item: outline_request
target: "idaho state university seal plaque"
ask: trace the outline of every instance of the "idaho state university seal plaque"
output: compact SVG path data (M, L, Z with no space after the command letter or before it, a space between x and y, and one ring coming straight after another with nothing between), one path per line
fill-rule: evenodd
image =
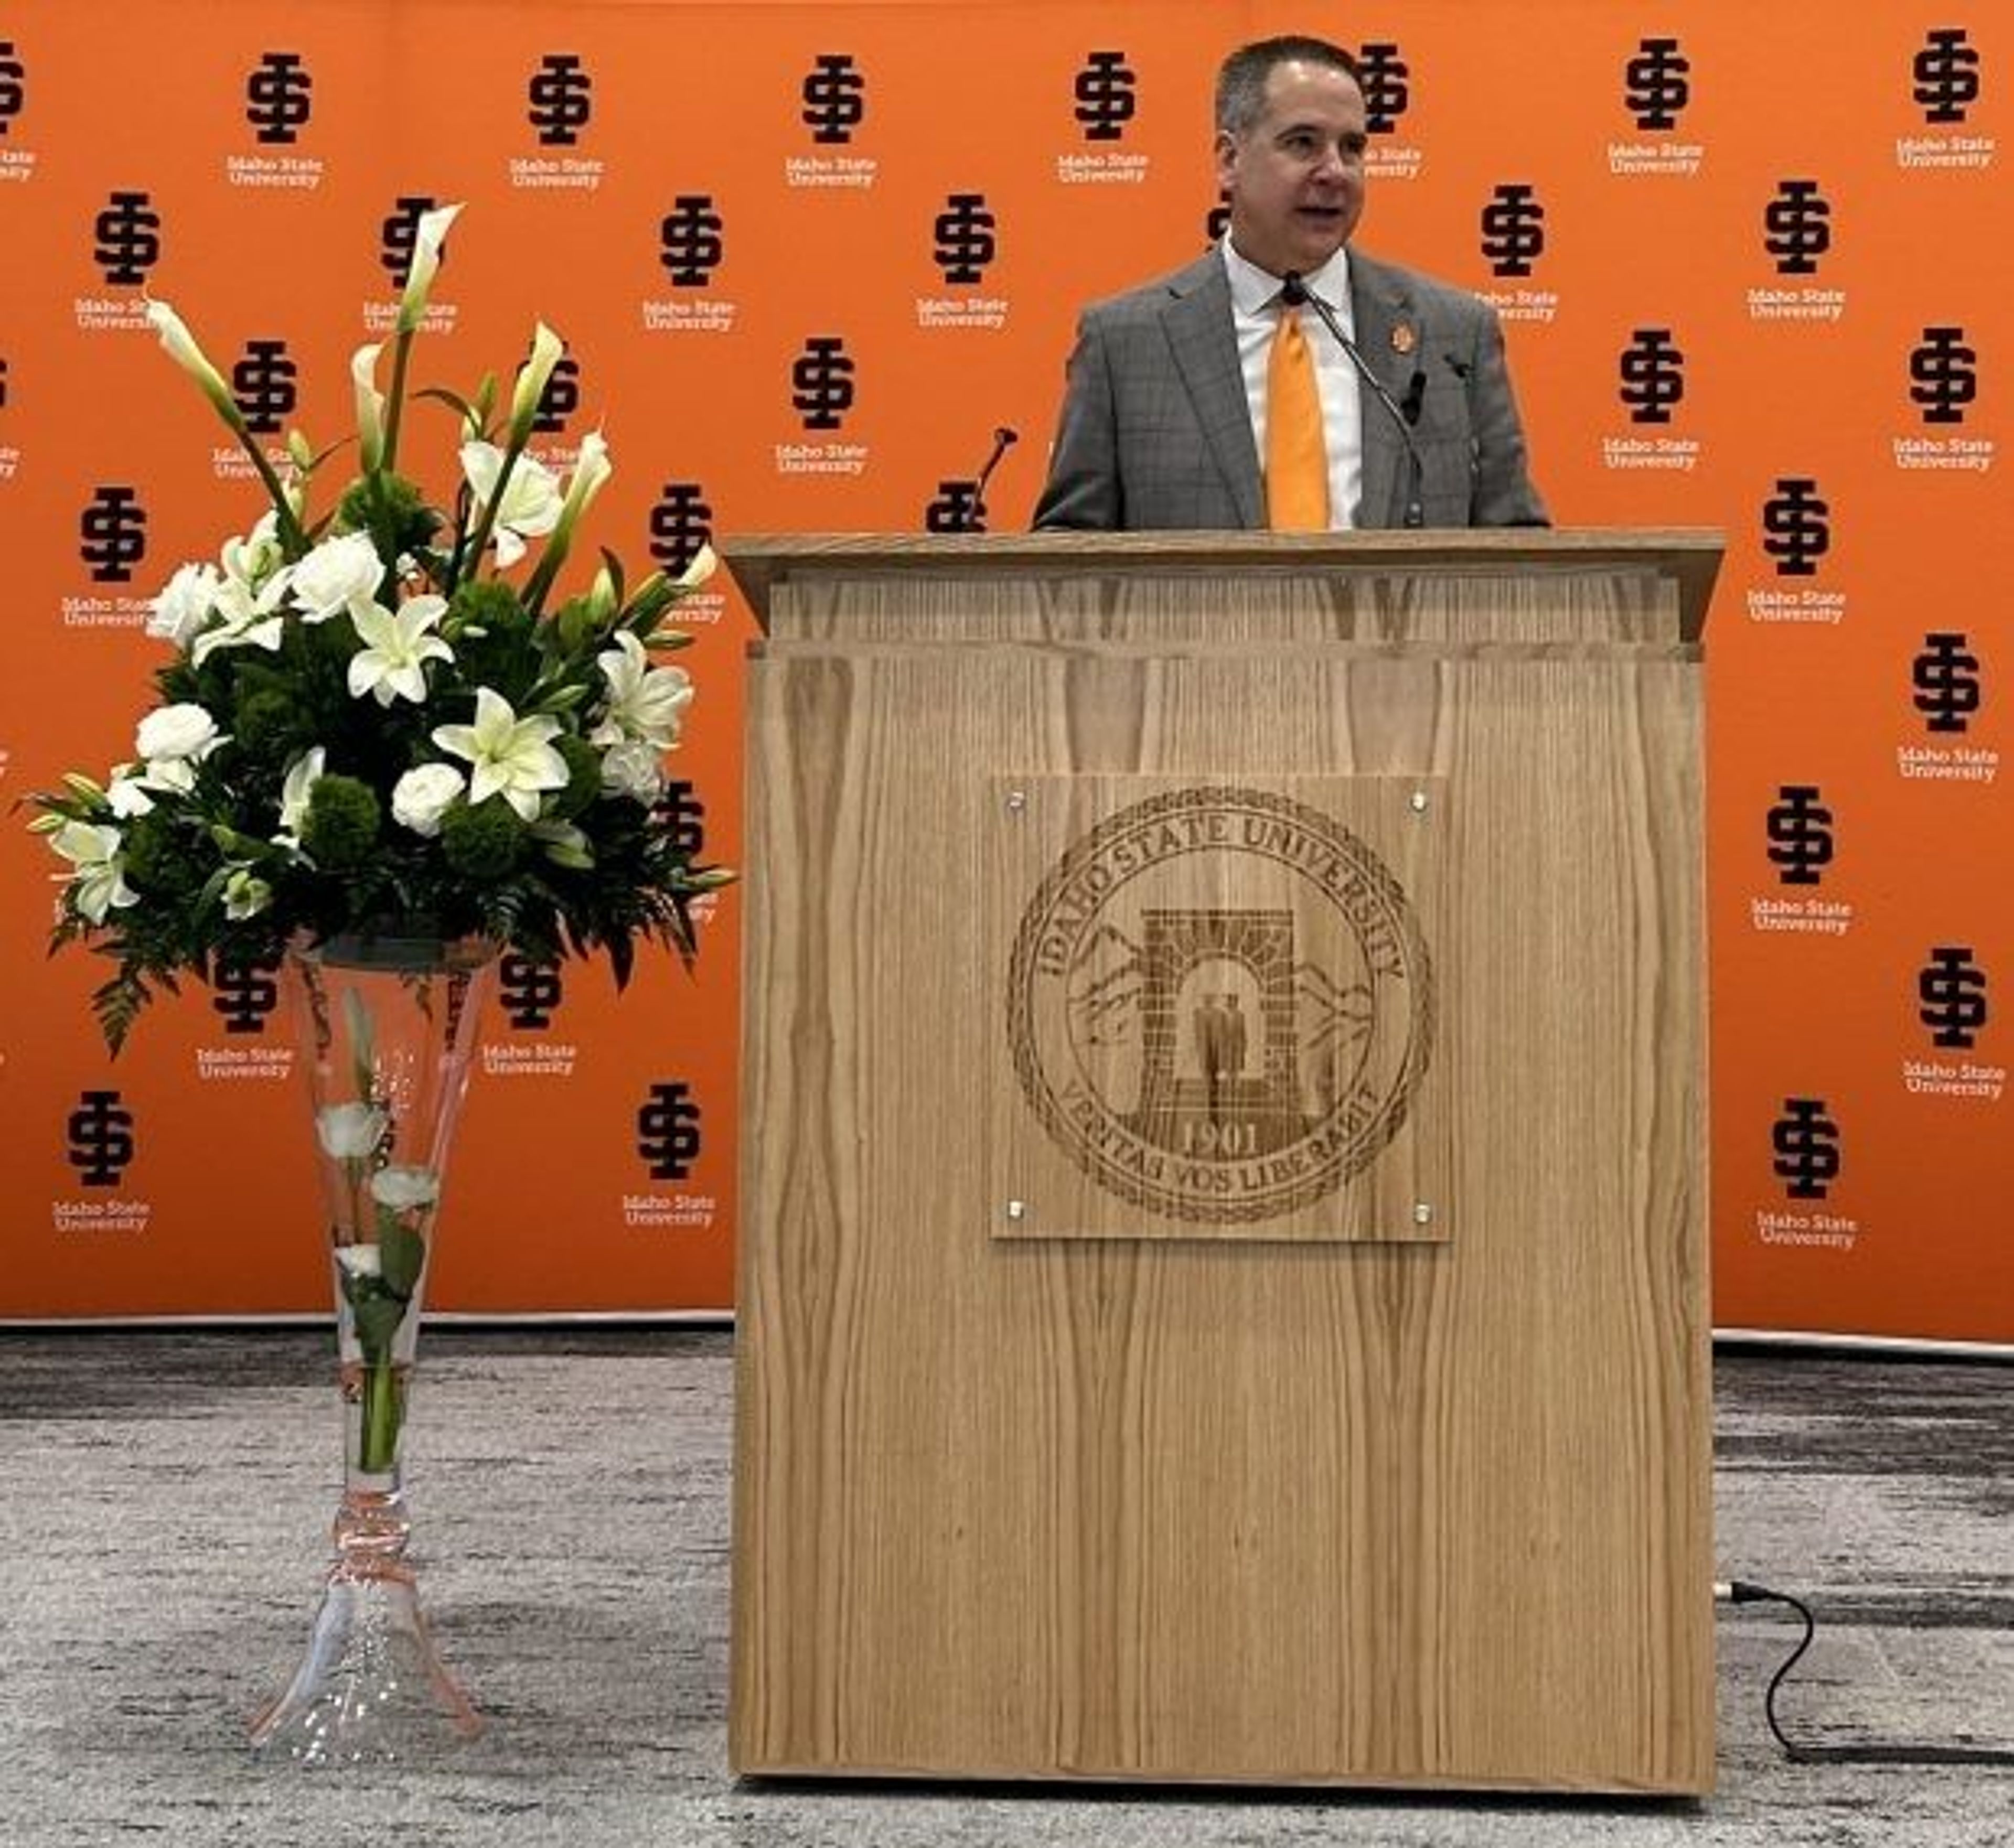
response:
M1405 1128L1431 1063L1436 1021L1434 968L1415 903L1371 844L1331 813L1277 789L1214 785L1176 788L1114 808L1055 858L1020 917L1007 965L1006 1030L1018 1087L1048 1140L1098 1192L1137 1210L1141 1236L1435 1238L1432 1202L1418 1200L1414 1175L1373 1218L1317 1230L1335 1197L1379 1161ZM1325 779L1389 817L1388 830L1424 829L1428 799L1407 779ZM1093 1212L1095 1225L1060 1226L1053 1212L1020 1209L1005 1236L1126 1236L1123 1216Z

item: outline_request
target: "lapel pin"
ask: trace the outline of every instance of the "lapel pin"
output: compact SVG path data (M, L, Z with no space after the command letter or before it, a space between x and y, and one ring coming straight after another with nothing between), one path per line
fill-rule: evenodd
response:
M1390 338L1390 343L1394 351L1403 356L1409 354L1414 350L1416 342L1415 332L1409 324L1401 323L1393 327Z

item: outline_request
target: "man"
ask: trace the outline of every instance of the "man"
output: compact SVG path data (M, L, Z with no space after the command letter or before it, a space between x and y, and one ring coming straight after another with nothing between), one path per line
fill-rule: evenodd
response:
M1349 55L1324 40L1297 36L1263 40L1232 53L1220 71L1217 95L1216 167L1231 212L1223 245L1171 277L1088 309L1082 318L1048 482L1034 515L1037 528L1332 530L1360 527L1545 525L1547 515L1526 473L1525 448L1495 313L1475 297L1369 258L1348 245L1364 208L1366 106ZM1378 385L1366 379L1308 295L1325 303Z

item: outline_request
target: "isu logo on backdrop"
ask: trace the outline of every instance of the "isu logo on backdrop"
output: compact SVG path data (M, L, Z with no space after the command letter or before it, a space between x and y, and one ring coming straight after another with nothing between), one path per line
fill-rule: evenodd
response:
M260 145L271 146L292 146L311 117L314 81L300 55L291 52L267 52L245 77L244 116Z
M1532 184L1525 182L1500 182L1479 213L1480 251L1496 278L1530 278L1546 248L1546 209ZM1482 296L1506 321L1551 322L1557 314L1559 297L1552 291L1535 288L1483 291Z
M121 1093L116 1090L85 1090L79 1094L78 1106L68 1117L66 1157L83 1185L91 1187L116 1187L137 1154L135 1116L123 1104Z
M1801 276L1815 274L1832 245L1831 207L1815 180L1787 177L1780 182L1763 211L1763 245L1780 275Z
M811 335L791 365L791 405L805 431L828 431L840 428L855 404L856 366L842 337L834 335Z
M1925 634L1923 647L1912 663L1912 704L1923 716L1923 729L1931 734L1965 733L1984 701L1980 657L1970 650L1969 637L1964 632L1931 632Z
M1675 343L1670 328L1647 327L1633 329L1630 343L1618 356L1618 397L1634 424L1668 425L1673 410L1686 396L1685 353Z
M957 192L947 195L944 209L934 220L933 258L946 285L978 284L997 256L996 219L983 192Z
M1916 979L1919 1022L1930 1034L1932 1044L1941 1049L1973 1050L1988 1021L1987 978L1969 946L1943 945L1933 947Z
M95 583L128 583L146 556L148 516L135 488L123 485L100 485L80 514L78 556Z
M1772 1171L1783 1183L1785 1197L1794 1200L1825 1199L1842 1171L1841 1131L1823 1098L1794 1096L1784 1098L1782 1112L1772 1126Z
M276 954L266 956L219 959L210 971L211 1008L221 1019L225 1033L233 1035L263 1034L269 1018L279 1003L280 994L277 977L281 960Z
M12 40L0 40L0 138L10 136L27 104L27 70Z
M689 1086L681 1080L655 1083L636 1116L636 1152L652 1180L682 1180L688 1179L702 1148L701 1107L691 1096Z
M1779 476L1759 510L1760 551L1770 564L1779 584L1814 578L1833 546L1833 511L1815 478L1807 476ZM1754 621L1836 625L1844 621L1847 612L1847 592L1806 584L1799 589L1751 587L1747 593L1747 614Z
M319 158L294 152L277 153L269 150L296 149L313 115L314 80L302 54L288 49L266 51L245 76L243 116L258 152L227 154L224 164L225 180L234 187L313 192L321 185L324 165Z
M1638 327L1618 355L1618 399L1637 430L1666 430L1686 392L1686 356L1669 327ZM1699 464L1701 446L1697 439L1668 435L1607 435L1601 439L1604 464L1611 469L1692 471Z
M683 288L708 287L725 257L725 222L712 194L697 193L675 195L672 209L660 222L659 261L672 286Z
M815 149L840 148L849 146L868 117L868 79L850 53L826 53L817 55L801 84L801 117ZM878 162L867 156L817 154L785 156L785 182L793 187L821 189L863 190L873 188L878 177Z
M1976 1051L1991 1024L1988 976L1970 944L1933 945L1915 977L1917 1022L1928 1037L1930 1050L1925 1057L1905 1058L1901 1069L1902 1088L1911 1094L1944 1098L1966 1103L1997 1104L2005 1094L2008 1074L2005 1065L1966 1057Z
M1776 801L1768 809L1765 821L1765 858L1775 871L1779 887L1794 892L1820 886L1836 855L1834 815L1817 784L1783 784ZM1803 897L1769 895L1751 897L1751 926L1759 932L1842 937L1853 926L1855 909L1851 903Z
M542 1031L551 1025L553 1015L564 998L562 974L558 966L537 963L515 951L506 953L499 962L498 1006L515 1032Z
M1138 78L1123 50L1099 49L1088 52L1072 81L1070 113L1080 145L1056 154L1056 177L1065 184L1144 183L1149 170L1149 156L1123 152L1120 147L1138 111Z
M521 189L594 192L605 176L605 162L574 153L593 115L593 80L580 57L570 52L547 53L525 80L525 119L541 149L568 151L508 159L507 170L511 185Z
M665 483L648 519L648 551L654 563L672 576L683 572L711 540L713 511L700 482L673 481Z
M1935 27L1926 32L1923 46L1912 60L1912 98L1922 111L1926 125L1939 126L1963 124L1981 92L1980 54L1969 42L1968 31L1962 27Z
M1993 165L1998 149L1994 138L1969 127L1970 113L1984 91L1983 56L1963 27L1946 26L1930 28L1909 64L1909 97L1920 113L1926 133L1898 136L1895 144L1896 165L1904 170L1983 171Z
M1622 65L1622 103L1640 138L1610 141L1606 149L1609 172L1618 176L1667 176L1690 177L1698 174L1706 154L1699 141L1672 138L1681 118L1692 101L1691 63L1676 37L1644 37Z
M116 190L109 194L107 204L95 217L92 256L108 286L131 287L142 285L162 256L162 219L147 191Z
M1074 116L1086 143L1104 143L1120 141L1138 110L1137 74L1127 62L1123 51L1098 49L1089 53L1073 81Z
M1690 101L1690 63L1676 37L1647 37L1640 40L1637 53L1626 61L1624 69L1624 105L1640 131L1668 131L1674 128Z
M261 436L278 434L296 410L297 368L284 338L253 338L247 343L243 356L233 364L229 378L233 399L250 432Z
M1923 327L1920 338L1908 351L1907 397L1923 430L1931 434L1897 435L1891 449L1897 467L1985 475L1993 465L1997 447L1993 438L1983 433L1963 435L1949 433L1966 424L1980 394L1980 353L1962 324L1941 324Z
M1372 139L1364 160L1367 178L1380 181L1416 179L1424 161L1422 149L1399 137L1399 128L1411 106L1410 67L1396 41L1378 41L1363 43L1356 50L1359 81L1365 98L1367 128Z
M580 367L578 360L568 353L557 359L539 397L532 427L533 432L543 435L562 435L580 403Z
M16 478L20 467L20 453L17 446L0 439L0 483L9 482ZM5 410L9 403L10 384L9 361L4 356L0 356L0 410Z
M686 779L668 781L658 807L658 815L676 849L697 861L704 854L706 804L697 794L694 784Z
M593 116L593 80L579 56L550 52L544 56L526 83L526 119L542 147L575 147Z
M498 1078L569 1078L573 1075L579 1049L572 1044L524 1036L542 1035L550 1027L564 1000L564 982L560 966L536 962L519 952L511 950L500 957L498 966L498 1008L514 1038L483 1040L481 1063L486 1076Z

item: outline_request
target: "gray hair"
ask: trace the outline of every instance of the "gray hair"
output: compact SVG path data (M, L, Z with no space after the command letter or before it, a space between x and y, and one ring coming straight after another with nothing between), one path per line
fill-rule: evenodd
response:
M1267 82L1274 67L1286 62L1301 62L1336 70L1355 81L1360 81L1356 63L1349 52L1327 41L1306 35L1284 35L1254 41L1231 52L1219 70L1215 95L1215 126L1219 131L1240 137L1254 126L1263 112Z

